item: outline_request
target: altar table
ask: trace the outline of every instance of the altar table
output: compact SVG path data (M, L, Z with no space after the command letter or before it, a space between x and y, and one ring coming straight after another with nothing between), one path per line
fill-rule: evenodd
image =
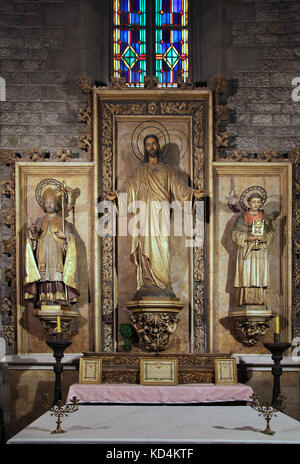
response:
M164 403L162 404L201 403L229 402L234 401L248 401L253 392L251 387L240 383L232 385L198 384L181 384L174 386L152 386L136 384L81 384L77 383L70 386L66 402L69 403L73 396L77 397L81 403L94 403L151 404Z
M70 414L62 419L61 427L66 432L62 434L50 434L56 427L56 418L50 415L50 410L17 434L8 441L8 445L14 444L143 444L214 444L300 444L300 422L280 412L271 420L270 427L276 433L272 436L262 433L266 426L266 420L249 406L172 405L115 405L79 405L78 411Z

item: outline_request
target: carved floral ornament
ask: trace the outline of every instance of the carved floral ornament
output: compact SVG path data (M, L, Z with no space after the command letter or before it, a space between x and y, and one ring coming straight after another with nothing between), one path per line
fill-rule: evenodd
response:
M102 193L105 194L113 189L113 143L112 139L114 119L114 115L145 115L158 113L162 115L192 115L194 122L193 126L194 152L194 177L193 181L195 188L201 188L204 184L203 171L202 167L204 162L203 149L204 138L203 133L203 107L202 103L180 101L163 102L156 101L148 104L144 103L103 103L101 119L101 144L102 161L100 166ZM103 277L102 308L103 308L102 317L104 329L104 346L106 351L110 351L113 341L113 328L114 318L113 314L114 308L114 285L112 268L113 264L114 249L113 240L106 236L102 239L101 250L101 273ZM165 317L155 317L150 313L134 315L132 319L133 324L137 326L140 333L143 326L148 326L142 337L145 349L149 350L161 349L162 345L161 340L166 340L166 346L170 335L170 324L174 327L178 322L171 315L166 322ZM201 279L201 267L203 263L203 249L194 248L194 259L195 273L199 285L194 295L194 315L196 334L194 348L197 352L203 351L205 343L204 318L203 279ZM155 339L155 334L159 334L159 342Z
M2 240L2 252L10 261L10 267L2 268L2 280L8 287L10 295L2 298L2 314L9 314L9 318L2 326L2 335L10 346L15 347L16 337L16 243L15 216L15 187L14 166L17 161L38 162L77 161L70 149L61 147L54 155L46 153L41 148L33 148L23 155L7 150L0 149L0 160L2 165L6 165L9 171L8 178L1 181L1 194L10 199L10 206L2 211L1 219L2 229L10 235ZM228 107L219 103L219 97L228 91L228 84L225 78L218 76L213 82L213 89L215 93L214 115L215 161L245 162L258 161L271 163L280 161L293 164L293 255L292 259L293 279L292 323L294 336L299 335L300 329L296 320L300 312L300 299L298 290L300 283L300 272L298 257L300 248L297 236L300 220L300 212L297 202L300 192L300 183L298 171L300 156L300 149L293 149L289 154L281 154L274 150L264 150L260 153L252 154L245 150L236 149L227 151L225 158L220 150L228 147L228 133L219 128L228 117ZM112 188L112 131L111 120L112 114L155 114L159 111L163 114L187 114L193 112L196 123L194 128L195 148L195 187L200 188L204 185L203 172L203 132L201 124L201 108L197 109L194 103L180 102L153 102L149 104L115 105L106 105L103 115L102 136L104 162L102 168L103 189L107 191ZM104 306L103 320L104 324L104 351L113 351L113 321L112 254L113 244L110 238L103 241L102 269L105 282L103 302ZM202 350L205 336L204 323L204 267L203 248L194 249L195 286L194 295L194 328L195 334L194 347L196 352ZM87 159L80 158L80 161L93 161L93 138L92 133L93 111L92 96L94 85L90 77L81 77L77 79L78 89L86 97L86 102L78 109L78 118L86 127L86 133L79 135L78 146L87 152ZM236 329L238 338L246 345L253 346L255 337L259 338L264 330L263 323L258 327L250 326L245 319L244 325L240 322ZM112 79L110 88L128 92L128 88L121 79ZM181 91L193 89L192 81L180 82L177 88ZM148 79L145 90L157 89L157 84L153 78Z

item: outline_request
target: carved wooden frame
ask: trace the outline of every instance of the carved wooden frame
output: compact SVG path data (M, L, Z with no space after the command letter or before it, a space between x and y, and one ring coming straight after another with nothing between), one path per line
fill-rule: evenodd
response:
M207 174L209 170L208 166L213 156L213 93L211 89L161 90L150 90L144 91L132 89L121 89L93 89L93 148L98 188L98 197L102 199L104 194L114 189L114 170L113 166L114 150L114 130L115 118L120 117L142 115L163 115L167 117L188 116L192 118L192 130L194 159L192 160L193 172L193 188L204 188L207 192L211 189L210 178ZM114 264L115 244L114 237L105 237L99 240L97 253L99 257L98 268L98 300L96 304L97 308L101 308L101 314L96 322L96 345L100 351L109 352L116 350L116 336L114 298L116 287L114 279ZM206 278L204 268L205 251L198 247L193 249L193 284L191 338L191 352L205 352L210 342L205 338L206 334L205 324L210 324L209 318L209 309L205 315L204 279Z
M287 153L282 154L272 150L264 150L260 153L250 153L246 150L236 149L232 150L228 149L228 133L221 128L223 122L227 120L228 110L227 105L219 103L219 97L227 91L227 80L223 77L219 76L214 79L211 91L213 95L213 100L210 104L213 115L213 157L213 162L256 163L262 162L271 164L275 162L291 163L292 169L292 272L292 290L291 333L292 337L300 336L300 268L299 264L300 242L298 238L300 223L299 201L300 191L299 170L300 148L296 148ZM24 155L16 153L12 150L0 149L0 158L1 164L7 171L7 178L1 181L0 194L7 198L5 204L10 203L2 210L1 223L3 232L2 247L2 253L4 257L4 265L2 269L2 282L6 284L6 289L1 300L2 322L1 336L6 340L9 353L17 352L16 261L15 198L15 165L16 161L41 162L49 163L53 162L78 161L78 157L67 148L59 149L56 154L49 154L38 148L30 150ZM80 121L86 124L86 133L79 136L79 148L84 149L88 155L80 157L80 161L92 161L98 152L99 136L98 118L96 116L97 108L95 102L99 90L93 89L93 82L88 76L78 78L78 89L86 96L86 103L79 108L78 115ZM201 350L204 333L200 334L203 327L204 288L203 280L204 268L203 251L198 249L198 285L195 292L200 336L198 345ZM100 351L102 340L101 330L102 324L101 315L96 310L95 317L96 348ZM193 85L189 82L182 84L178 90L172 90L178 94L192 91ZM208 299L213 298L212 285L213 277L211 267L208 273ZM124 92L133 92L119 81L112 81L112 88L120 89ZM212 163L206 174L208 187L208 193L212 192ZM110 316L108 316L106 327L107 334L103 338L110 337ZM208 340L212 340L213 324L208 324ZM94 187L95 195L99 194L99 185L97 180ZM208 235L208 255L212 253ZM208 351L213 351L212 342L207 345ZM145 88L144 94L151 91ZM100 290L99 284L96 290Z
M229 161L225 162L215 161L212 164L214 183L214 191L212 197L212 202L216 205L215 197L217 189L217 183L221 183L222 176L229 176L240 179L244 177L246 183L248 177L253 177L257 176L264 177L277 178L280 190L281 201L283 205L282 210L278 219L282 221L283 217L287 219L283 230L283 224L280 228L280 244L285 240L285 245L284 249L280 249L280 254L278 258L278 266L281 271L280 282L281 280L282 294L279 295L280 301L280 312L281 320L285 322L282 326L280 331L282 340L290 340L292 336L292 329L291 324L286 324L286 321L291 321L292 315L292 264L293 260L292 255L292 175L293 173L292 164L288 162L278 162L268 163L264 162L240 163ZM259 322L251 322L251 336L239 331L240 323L235 324L235 338L247 346L254 346L264 335L269 326L267 317ZM216 272L217 256L219 256L219 245L215 235L216 213L211 219L211 225L212 243L214 243L214 254L211 258L213 266ZM216 325L220 322L214 317L213 343L214 351L218 351L216 344ZM220 290L216 278L215 283L214 293ZM214 300L213 306L216 313L217 311L217 304ZM246 316L242 324L250 322ZM269 308L275 316L274 308ZM234 313L229 312L229 316Z
M40 323L33 318L33 313L24 301L23 294L24 260L23 253L24 247L25 232L24 227L28 225L27 196L26 192L29 177L37 182L41 179L50 178L59 178L65 180L67 185L70 178L71 177L77 181L80 177L85 186L91 185L86 193L87 201L89 205L89 211L86 211L84 218L89 220L91 230L95 230L94 206L95 202L93 189L94 179L94 167L93 163L45 163L17 162L15 165L15 192L14 192L16 216L15 223L15 250L16 268L18 272L16 276L16 318L17 340L17 353L29 353L33 352L31 340L31 326L30 321L39 327ZM91 234L86 260L87 268L83 271L87 277L88 289L84 289L85 299L85 307L88 337L89 341L88 346L92 347L94 335L92 328L93 324L94 278L93 235ZM88 227L87 222L84 227ZM46 343L44 348L47 350ZM41 326L41 333L43 333Z

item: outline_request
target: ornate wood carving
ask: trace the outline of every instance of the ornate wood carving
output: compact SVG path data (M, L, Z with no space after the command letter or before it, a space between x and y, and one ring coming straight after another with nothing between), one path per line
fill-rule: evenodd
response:
M221 157L217 153L217 161L221 161L252 162L262 161L265 162L288 162L292 161L292 154L288 158L286 154L281 154L274 150L267 149L260 153L250 153L246 150L235 149L229 152L225 155Z
M154 353L133 354L135 353L126 354L121 352L117 353L104 353L86 352L83 356L99 356L102 360L102 371L103 377L102 381L105 383L131 383L138 384L140 381L140 358L151 358L156 356L158 360L160 356L165 358L174 357L174 354L162 354L158 356ZM223 357L230 358L229 354L216 353L207 354L175 354L178 361L178 378L180 384L197 383L212 383L214 376L214 360L218 357Z
M152 90L158 88L158 78L155 76L145 76L144 83L145 87L143 87L147 90Z
M59 161L66 162L72 161L72 155L71 150L65 149L59 149L56 155Z
M156 351L163 351L168 345L170 337L176 330L179 320L179 314L177 313L165 311L155 312L148 311L146 312L138 312L134 313L129 317L147 352Z
M43 150L41 149L36 149L38 150L32 149L28 151L28 156L30 160L34 162L38 162L42 160L43 158Z
M78 147L86 151L88 156L89 161L93 161L92 146L92 96L93 82L90 77L84 76L86 77L79 77L77 80L77 86L78 90L82 92L86 97L86 104L80 107L78 111L78 117L79 121L85 123L87 127L87 133L79 135L78 142Z
M198 103L177 102L173 102L160 103L161 114L172 115L178 114L183 115L193 115L193 137L194 159L194 165L193 184L195 189L205 189L204 169L204 146L203 123L203 105ZM193 249L194 271L194 297L193 305L194 313L193 317L194 321L194 348L195 352L201 352L205 351L205 330L204 326L205 322L204 296L204 253L202 245L197 246L197 242ZM197 222L195 217L194 224L197 228ZM199 221L198 226L202 222Z
M120 78L115 77L111 77L110 82L110 88L113 89L128 89L128 86L126 85L126 81L125 77L118 77Z
M244 345L249 346L253 346L259 341L260 341L265 334L269 326L266 322L255 322L246 320L244 321L234 321L234 329L237 337L239 341L241 341Z
M228 116L228 107L219 103L219 97L228 90L227 80L222 77L217 77L212 85L215 92L215 160L241 162L245 161L280 162L293 163L293 253L292 259L293 277L293 299L292 322L293 337L299 335L300 331L299 311L300 303L299 291L300 281L299 254L299 238L300 212L297 204L300 193L300 181L298 172L300 155L300 149L295 149L288 153L279 153L273 150L264 150L259 153L250 153L245 150L236 149L226 152L225 157L219 155L221 148L228 146L228 135L226 131L220 131L220 127ZM142 104L133 103L129 105L121 104L116 105L108 104L104 105L102 117L102 134L103 144L101 148L104 162L102 166L101 179L103 193L112 189L112 120L113 114L166 114L189 114L193 116L194 160L194 188L205 188L205 181L203 177L204 157L202 117L203 108L197 103L177 101L173 102L154 102ZM15 185L14 170L16 161L49 162L53 161L50 155L38 148L30 150L24 155L7 150L0 150L0 161L9 168L9 178L1 181L0 188L0 193L10 199L10 206L2 211L1 223L5 231L9 230L10 236L2 241L2 251L7 257L10 267L2 268L2 281L6 283L9 291L9 297L2 299L2 311L7 317L2 327L2 335L14 349L16 338L16 247L15 212ZM114 351L113 334L113 277L112 273L113 253L113 239L105 238L102 245L103 269L104 274L102 312L104 327L104 348L106 352ZM194 249L194 348L196 352L202 351L205 345L204 278L204 250L200 247ZM93 161L92 144L92 97L93 81L88 77L80 77L77 82L78 88L86 97L86 103L78 109L78 120L87 125L87 133L79 135L79 148L84 149L87 153L89 161ZM65 162L74 159L70 149L60 149L55 156L55 161ZM121 80L112 80L111 88L129 89ZM179 81L177 86L180 90L192 88L192 83ZM149 79L146 89L156 88L155 80Z
M2 282L6 283L10 295L2 300L2 336L10 346L14 349L16 340L16 328L15 324L16 318L16 240L15 217L15 161L21 158L10 150L0 150L0 162L8 167L10 178L6 179L1 182L1 194L4 195L10 199L10 208L2 211L2 215L1 222L4 227L8 227L10 232L10 237L2 240L1 249L2 247L2 253L9 257L10 267L2 267Z
M190 89L194 88L193 87L193 83L191 78L187 78L185 82L183 78L181 75L180 75L177 80L177 88L181 90Z
M10 209L2 211L1 223L9 226L13 224L15 219L15 212L13 208L10 208Z
M8 345L14 345L15 343L16 338L15 329L14 325L3 325L2 328L2 337L4 338Z
M292 229L293 235L292 239L293 243L292 263L293 281L292 304L292 335L295 337L300 335L300 295L299 296L300 278L299 253L299 234L300 220L299 197L300 193L299 188L299 171L300 149L294 149L291 153L290 159L294 167L293 172L293 198L292 211L294 220L293 221Z
M1 301L2 324L2 336L6 341L7 345L14 345L15 339L15 330L16 332L14 313L14 308L12 302L9 298L5 297ZM9 282L14 278L10 274L10 278L8 281ZM4 276L2 276L3 281L7 281ZM9 274L12 271L9 269Z
M225 131L221 131L220 128L222 122L228 118L228 109L227 105L223 105L219 104L219 97L223 94L228 91L228 83L225 77L221 76L218 76L213 79L212 87L214 91L215 102L214 103L214 108L215 112L214 117L214 123L215 127L214 131L215 139L215 157L218 158L219 156L219 149L228 147L228 133Z
M5 179L7 180L3 180L0 185L1 185L1 191L0 193L5 196L10 197L12 193L14 187L12 182L11 179Z

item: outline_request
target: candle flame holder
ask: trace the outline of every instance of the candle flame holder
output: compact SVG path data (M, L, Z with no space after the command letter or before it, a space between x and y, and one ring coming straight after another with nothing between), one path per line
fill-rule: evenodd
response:
M263 416L266 421L266 427L263 433L270 435L274 435L276 433L270 429L270 422L273 416L276 417L276 413L283 411L286 406L285 399L287 398L282 395L278 395L277 400L276 406L268 402L263 402L255 393L250 397L251 401L250 406L259 413L259 416Z

